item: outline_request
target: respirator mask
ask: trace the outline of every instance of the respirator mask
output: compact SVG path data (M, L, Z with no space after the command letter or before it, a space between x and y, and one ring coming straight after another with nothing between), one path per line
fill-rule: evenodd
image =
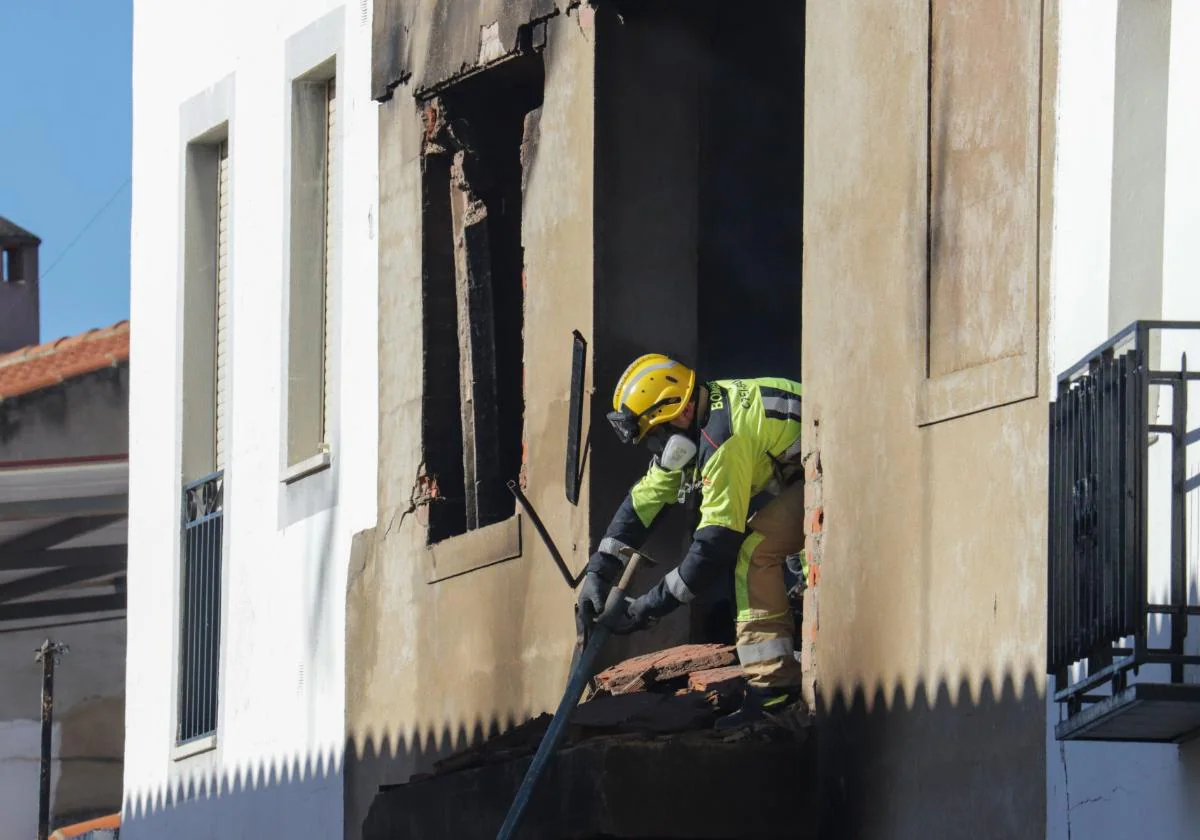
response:
M693 461L697 452L697 446L691 435L660 426L648 432L644 439L646 446L657 459L660 466L669 471L681 470ZM639 431L638 416L625 406L619 411L609 412L606 417L621 443L630 444L635 443ZM658 407L654 406L650 411Z
M697 452L697 445L690 436L681 432L670 433L665 429L659 428L649 433L646 437L647 446L657 459L660 466L669 471L676 471L681 470L692 462Z

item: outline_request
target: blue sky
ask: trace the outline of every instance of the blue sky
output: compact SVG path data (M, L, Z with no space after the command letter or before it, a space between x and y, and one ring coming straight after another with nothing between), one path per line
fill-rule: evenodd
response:
M108 325L129 316L129 264L132 0L0 0L0 19L4 45L0 46L0 78L6 81L0 133L0 214L41 237L41 336L44 341Z

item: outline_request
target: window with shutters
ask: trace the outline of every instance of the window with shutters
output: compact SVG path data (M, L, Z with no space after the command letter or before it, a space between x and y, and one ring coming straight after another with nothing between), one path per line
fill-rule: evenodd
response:
M226 458L227 428L228 351L230 194L228 141L218 146L217 225L216 309L214 344L215 348L215 360L214 427L215 449L214 459L216 471L224 469Z
M293 82L292 89L287 378L287 428L285 480L294 480L329 465L335 418L336 323L335 312L338 244L338 108L337 87L332 59Z
M221 620L220 615L224 522L223 492L229 471L230 372L229 337L231 324L232 162L226 126L222 125L187 146L183 230L184 264L183 406L180 583L179 676L176 727L177 758L211 746L216 733Z

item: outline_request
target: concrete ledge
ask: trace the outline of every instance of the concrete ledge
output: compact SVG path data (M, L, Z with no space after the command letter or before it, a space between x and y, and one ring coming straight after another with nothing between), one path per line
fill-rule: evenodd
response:
M1151 743L1183 743L1200 736L1200 684L1175 684L1134 683L1115 695L1085 707L1083 711L1055 725L1056 740L1117 741Z
M185 743L176 745L172 751L172 761L179 761L207 752L215 750L217 741L216 735L212 734L191 740Z
M285 468L280 480L284 483L291 483L321 470L328 468L332 461L330 452L326 450L317 453L317 454Z
M710 731L655 739L637 735L596 738L559 753L549 767L531 802L519 836L530 838L815 838L817 819L815 737L798 739L781 733L778 740L721 741ZM494 839L531 759L527 757L382 789L374 800L363 827L363 840Z
M509 518L466 533L447 538L426 548L426 581L431 584L487 566L521 557L521 514L515 514Z

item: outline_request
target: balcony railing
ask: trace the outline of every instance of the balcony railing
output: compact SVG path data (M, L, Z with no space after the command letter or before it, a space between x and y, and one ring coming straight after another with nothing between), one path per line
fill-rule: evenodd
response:
M1136 321L1062 374L1050 412L1048 613L1047 670L1055 679L1055 697L1065 714L1055 729L1058 739L1150 741L1181 741L1200 733L1200 683L1187 680L1189 666L1200 666L1200 655L1186 645L1190 618L1200 616L1195 575L1189 575L1187 498L1200 481L1188 476L1187 447L1200 441L1195 399L1189 416L1189 387L1200 380L1200 373L1189 371L1186 350L1200 340L1200 322L1160 322ZM1159 365L1158 357L1178 359L1178 365Z
M182 538L180 672L177 743L184 744L216 733L217 713L223 530L223 471L184 485L182 493Z

